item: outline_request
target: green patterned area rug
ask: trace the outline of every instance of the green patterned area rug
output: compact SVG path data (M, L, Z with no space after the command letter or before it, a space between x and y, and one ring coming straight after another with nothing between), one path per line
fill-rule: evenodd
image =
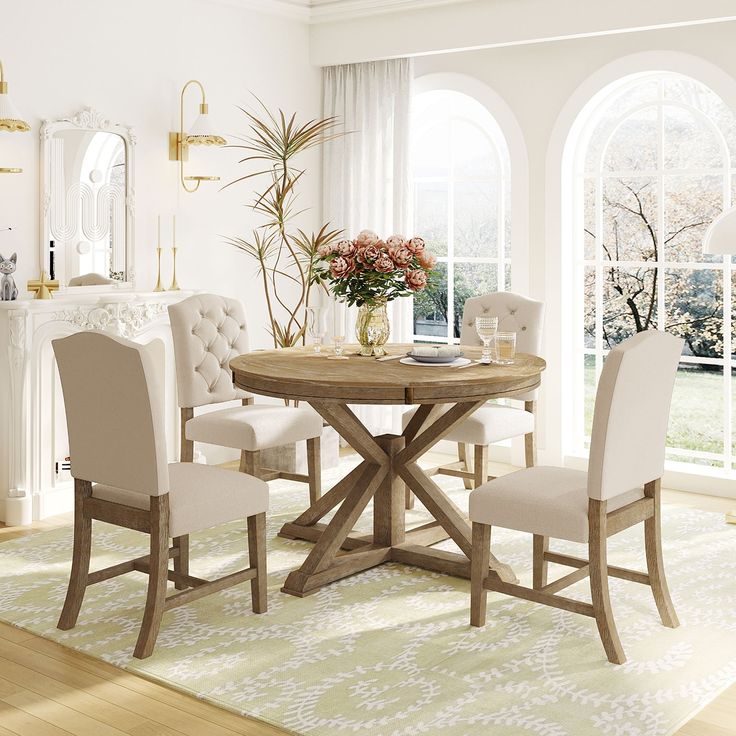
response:
M517 736L530 733L542 736L655 736L669 734L736 679L736 527L725 526L722 515L672 508L664 511L665 563L682 627L672 631L661 626L648 587L612 580L614 610L629 662L617 667L606 662L593 620L490 593L488 624L482 631L468 625L469 584L465 581L394 564L384 565L333 585L303 600L278 592L289 570L300 564L311 545L276 538L276 531L305 505L305 486L284 481L272 483L272 507L269 517L269 613L252 615L247 583L167 613L154 656L140 663L131 656L143 610L146 576L135 573L90 587L75 631L61 632L55 628L68 578L72 530L67 527L0 544L0 619L226 708L275 724L297 734L408 736L418 734ZM192 537L193 575L218 575L243 565L244 525L235 523ZM96 523L93 568L145 553L146 536ZM532 540L528 535L500 530L494 533L494 551L528 583ZM611 564L643 566L642 532L639 528L611 539ZM466 508L467 496L456 479L442 478L458 504ZM420 506L408 515L413 523L428 520ZM574 597L586 598L586 582L569 589ZM581 554L580 545L558 544L559 548Z

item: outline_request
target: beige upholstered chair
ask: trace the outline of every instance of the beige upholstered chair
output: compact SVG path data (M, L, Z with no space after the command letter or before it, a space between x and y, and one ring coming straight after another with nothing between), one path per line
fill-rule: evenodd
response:
M475 488L488 480L488 445L523 435L525 439L525 459L527 468L536 464L535 422L537 390L515 397L524 402L524 409L503 405L491 404L481 407L443 439L458 443L458 462L434 468L432 472L464 478L466 488ZM497 316L499 320L498 328L499 332L517 332L517 351L536 355L540 354L544 307L543 303L511 292L493 292L482 296L469 299L465 302L463 314L460 341L461 345L481 345L475 330L475 318L482 315ZM412 410L404 414L402 421L404 430L417 410ZM407 494L407 505L411 505L412 498Z
M311 504L319 498L321 491L320 441L323 425L321 417L308 406L298 407L253 404L253 397L234 387L229 363L231 359L249 351L244 309L239 301L215 295L202 294L191 297L168 307L173 336L177 375L178 400L181 411L181 461L192 462L195 441L241 450L241 471L268 480L279 477L308 482ZM266 469L260 466L259 451L266 449L303 441L307 442L308 475ZM243 405L194 415L194 408L231 401L239 398Z
M609 661L620 664L626 661L611 610L607 577L612 576L651 586L663 625L674 628L679 625L667 587L662 559L660 517L660 480L663 473L667 427L672 392L683 341L664 332L650 331L639 334L615 347L607 356L597 389L588 472L552 467L536 467L518 471L491 481L470 493L470 518L474 525L471 574L471 625L481 626L485 624L487 590L493 590L594 617ZM533 533L533 588L526 588L489 573L490 537L492 525ZM607 565L607 538L639 522L644 522L647 573ZM548 551L550 537L589 544L588 560ZM561 596L557 592L590 575L592 604ZM547 577L548 562L574 567L575 571L549 584Z
M143 346L97 332L83 332L53 342L64 396L71 457L71 473L75 480L74 541L71 577L58 628L65 630L75 627L87 586L133 571L149 573L147 601L134 656L143 659L152 653L165 611L250 579L253 611L259 613L266 611L266 570L265 517L269 497L266 482L237 472L191 463L167 464L162 391L157 379L153 356L154 345ZM189 534L235 519L247 519L250 567L212 582L189 576ZM150 554L90 573L91 525L94 519L150 534ZM173 580L179 592L166 597L167 580ZM174 557L174 571L169 570L168 559Z

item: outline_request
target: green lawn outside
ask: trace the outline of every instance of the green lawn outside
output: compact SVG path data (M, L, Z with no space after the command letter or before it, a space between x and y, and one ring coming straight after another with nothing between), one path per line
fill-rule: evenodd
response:
M676 379L671 410L668 437L668 447L715 453L723 453L723 378L721 373L704 371L690 368L680 368ZM595 396L595 383L594 356L585 355L585 428L586 436L590 436ZM697 460L681 456L675 457L676 453L670 452L667 456L680 461L712 466L722 466L719 462L708 460ZM732 378L733 392L736 397L736 379Z

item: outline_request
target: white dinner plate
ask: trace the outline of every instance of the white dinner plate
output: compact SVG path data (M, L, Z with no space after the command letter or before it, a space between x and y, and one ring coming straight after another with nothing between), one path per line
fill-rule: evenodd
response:
M448 363L426 363L417 361L410 357L404 357L399 362L403 364L415 366L440 368L457 367L469 364L472 362L470 359L462 357Z

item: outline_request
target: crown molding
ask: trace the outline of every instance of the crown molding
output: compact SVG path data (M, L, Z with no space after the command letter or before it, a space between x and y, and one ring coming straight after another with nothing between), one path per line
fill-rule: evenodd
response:
M207 1L276 15L315 24L384 14L393 12L420 9L463 2L468 0L207 0Z
M237 8L257 11L262 13L291 19L301 21L306 23L311 21L310 14L311 4L310 0L206 0L204 1Z
M310 23L323 23L401 11L408 11L444 5L456 4L468 0L310 0Z

